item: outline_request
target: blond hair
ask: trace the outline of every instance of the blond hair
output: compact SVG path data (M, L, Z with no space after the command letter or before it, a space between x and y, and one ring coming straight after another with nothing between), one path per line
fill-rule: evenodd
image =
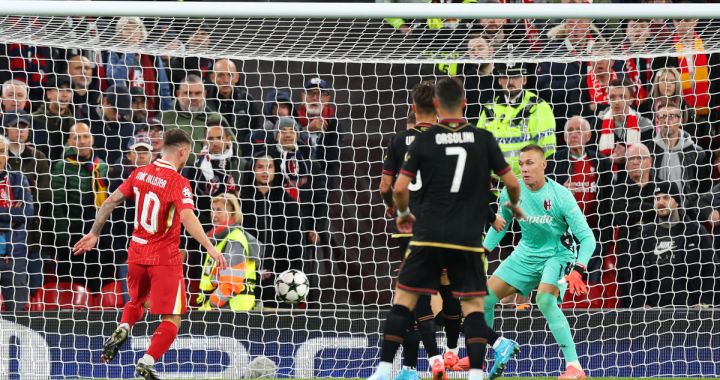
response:
M222 203L231 215L232 221L236 224L242 224L243 220L243 215L240 206L240 202L238 198L234 194L230 193L223 193L219 195L212 198L211 204L218 202ZM230 204L230 210L228 207Z
M656 72L653 80L652 97L657 98L663 97L659 93L658 85L661 80L666 77L670 74L674 75L675 80L671 81L675 84L675 93L670 97L676 97L674 96L682 97L682 91L681 76L678 70L674 68L661 68Z

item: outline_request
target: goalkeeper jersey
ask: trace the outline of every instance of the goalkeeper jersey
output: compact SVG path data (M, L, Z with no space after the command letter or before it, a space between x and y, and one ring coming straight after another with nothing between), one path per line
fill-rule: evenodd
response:
M521 181L521 207L525 215L523 219L518 220L522 231L522 237L515 250L515 255L522 255L531 259L543 260L556 256L575 259L579 263L586 266L595 249L596 239L576 201L572 193L566 188L551 179L546 179L546 184L536 192L531 190ZM484 246L491 251L495 248L505 234L510 223L500 232L490 229L484 241ZM506 220L510 221L512 217L511 211L505 207L501 207L501 213ZM506 188L500 195L500 206L509 200ZM575 242L575 238L579 243L579 250Z

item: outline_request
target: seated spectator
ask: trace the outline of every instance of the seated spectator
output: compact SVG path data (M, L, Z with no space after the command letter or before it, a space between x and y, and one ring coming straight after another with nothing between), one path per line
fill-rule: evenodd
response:
M94 138L88 125L84 123L76 123L70 130L64 159L54 162L51 171L51 186L53 193L53 211L55 239L52 245L57 249L56 259L58 277L64 281L75 281L86 279L87 288L98 291L101 283L101 257L105 263L113 258L104 255L100 256L97 252L110 249L110 238L101 238L98 249L85 254L84 258L71 255L70 248L89 230L95 218L97 210L108 196L108 165L93 150ZM113 278L113 273L104 273L103 278ZM105 271L114 271L114 267L104 267ZM111 224L106 224L105 235Z
M246 147L252 131L258 128L260 114L255 105L255 101L244 86L239 85L240 75L234 62L229 59L220 59L215 61L209 76L211 83L207 88L207 97L209 106L219 112L227 121L238 142L242 144L242 148ZM237 154L249 155L250 151L242 151Z
M51 211L52 194L50 188L49 161L43 153L35 149L28 141L30 133L30 119L24 111L19 111L15 113L4 114L3 123L7 140L8 170L20 172L27 178L32 197L35 202L35 215L26 222L28 234L27 238L29 283L31 290L42 286L42 273L41 242L46 241L43 235L49 238L51 229L48 225Z
M580 116L574 116L567 121L565 131L565 139L567 146L559 149L548 161L547 169L548 177L562 184L572 192L595 235L598 242L596 252L588 265L589 271L600 269L602 263L601 259L607 244L612 238L612 231L610 227L611 216L610 209L613 176L609 159L591 147L587 146L591 136L591 128L589 122ZM594 281L600 280L595 276Z
M68 57L67 75L71 78L73 93L73 103L75 108L73 113L76 119L81 120L89 119L91 115L91 110L100 105L102 97L101 88L102 90L101 81L102 76L99 68L86 57L82 55L72 55Z
M75 124L75 120L73 114L72 104L73 94L69 77L65 75L57 75L49 79L45 91L46 102L42 103L32 115L32 125L33 133L32 142L38 150L51 160L61 159L63 155L65 142L71 126Z
M44 46L31 45L19 43L0 44L0 82L4 82L8 80L13 79L23 82L28 87L30 91L26 93L29 98L32 102L32 106L43 100L43 86L45 85L49 75L59 70L64 59L64 53L63 49ZM29 112L32 108L22 108Z
M133 137L129 141L128 149L125 155L112 165L109 170L110 184L110 192L113 192L119 187L121 183L129 177L135 169L145 166L152 162L153 158L152 147L152 143L146 132L139 132Z
M150 118L148 121L148 137L150 138L152 146L153 159L160 157L164 146L164 127L158 119L154 118Z
M243 217L243 228L265 244L265 257L262 268L266 271L261 278L260 296L265 306L276 304L273 282L274 276L288 269L303 269L303 219L299 205L296 200L289 196L281 185L282 178L278 174L276 160L267 155L260 154L254 157L252 175L248 176L249 181L242 188L240 197Z
M466 118L470 124L476 125L483 106L484 105L492 102L495 96L495 78L493 74L494 65L491 61L494 55L494 50L485 37L481 35L473 35L468 41L468 54L470 58L479 62L478 64L463 63L462 73L464 80L464 84L467 104L466 109Z
M642 237L642 226L653 221L655 217L653 198L655 187L655 181L652 166L652 157L648 148L641 143L629 145L625 153L627 174L619 176L613 186L612 197L612 213L613 225L618 228L617 239L615 245L616 265L618 273L618 279L620 294L620 307L630 307L630 284L632 280L630 263L632 254L631 247L631 242Z
M558 131L563 131L565 121L571 116L583 114L583 105L581 101L582 75L585 71L587 64L581 61L555 61L539 63L537 70L537 86L541 97L553 105L553 110L557 119ZM593 25L589 19L568 19L548 31L547 38L544 43L544 54L551 56L571 56L586 57L592 55L592 49L595 44L604 42L599 30Z
M201 293L197 300L201 310L219 309L227 306L230 310L237 311L253 310L255 306L255 287L257 283L257 273L262 263L264 249L261 243L251 234L245 231L243 227L243 217L237 197L231 193L225 193L213 198L212 203L212 216L213 228L207 235L214 240L219 251L223 253L229 267L216 274L215 261L207 255L204 261L200 287Z
M28 99L28 87L24 82L17 80L8 80L2 84L2 101L1 103L3 112L12 112L18 110L28 111L30 108L30 103Z
M638 105L638 110L647 118L652 120L653 116L647 116L642 109L642 104L647 101L652 89L653 72L655 68L653 58L641 57L639 55L650 53L650 46L652 39L650 21L641 19L631 19L626 21L625 26L625 39L621 42L620 47L622 54L630 57L623 62L622 73L632 82L636 89L636 101Z
M704 223L708 230L715 236L714 243L715 249L720 249L720 224L720 150L713 151L712 164L713 167L712 172L713 183L712 188L708 192L700 194L698 202L699 206L698 219L699 223Z
M598 151L613 160L613 170L619 170L625 163L625 151L627 146L639 143L646 143L652 140L654 128L652 121L640 116L632 107L634 96L632 83L625 79L616 78L610 82L609 95L609 107L599 114L596 128Z
M335 183L335 178L339 172L340 137L335 105L331 101L331 96L329 84L321 78L313 78L305 81L305 90L301 96L301 104L297 110L298 116L297 120L301 127L309 133L311 145L316 147L316 158L323 172L326 173L331 182Z
M143 89L147 100L147 107L151 116L160 110L167 110L172 108L171 89L162 60L155 56L137 53L127 53L109 52L104 60L106 64L106 75L110 86L131 88L138 87ZM116 24L116 35L123 45L131 48L140 49L147 37L147 31L140 17L120 17Z
M642 237L633 242L631 268L633 268L632 299L630 307L651 307L712 305L717 303L717 294L715 290L717 264L710 236L703 226L686 215L682 206L682 196L674 183L662 182L657 184L654 195L654 208L656 212L656 219L642 228Z
M148 116L148 105L147 98L143 89L139 87L130 87L131 102L131 106L132 114L131 121L136 124L146 124Z
M555 134L555 119L550 105L531 91L525 89L526 81L525 77L526 73L523 63L508 64L496 63L495 70L499 85L503 92L494 98L493 104L486 104L482 109L477 127L485 129L492 133L516 175L520 177L520 168L518 162L519 151L524 147L531 144L538 144L545 150L547 158L554 153L557 144Z
M212 124L207 127L207 133L204 146L198 155L194 165L186 167L184 175L189 178L197 200L196 208L200 213L199 220L204 224L210 223L211 198L224 193L239 193L241 160L234 152L232 138L225 128L219 124Z
M611 81L618 78L618 76L614 69L614 60L609 58L612 52L611 47L606 44L596 44L593 48L594 61L588 62L588 71L582 83L582 89L581 100L583 104L582 115L596 115L607 109L609 102L609 86Z
M680 74L675 68L662 68L655 72L652 87L651 96L639 105L638 110L643 116L651 120L655 120L655 114L658 108L661 104L674 105L682 110L684 119L681 122L686 123L694 119L683 98L681 92Z
M95 148L95 154L106 162L113 163L121 159L123 153L127 150L129 139L134 135L136 126L130 121L132 116L131 103L131 98L127 88L123 87L112 86L104 93L101 106L96 108L91 119L91 132L94 136Z
M696 218L699 211L698 206L698 199L700 194L708 191L711 187L710 178L711 171L708 158L704 151L696 144L688 132L684 130L682 123L682 112L679 107L669 106L658 108L656 115L657 132L650 146L651 152L654 158L654 167L657 180L670 182L678 184L683 201L680 206L692 217Z
M273 90L268 91L263 100L263 114L264 118L263 129L267 131L274 130L278 117L297 117L290 92L286 91L273 89Z
M176 91L175 109L162 112L161 117L161 122L166 130L180 128L189 133L195 142L204 141L206 136L206 125L215 124L220 124L226 127L230 127L222 115L218 113L207 104L206 99L206 93L203 82L199 76L191 74L186 77L178 87ZM202 150L203 144L196 143L193 151L197 154ZM196 158L191 155L193 161Z
M301 131L299 125L294 118L287 116L279 116L275 119L275 123L270 129L254 131L251 136L251 140L254 154L265 153L279 157L285 152L293 152L297 151L297 154L303 162L313 156L313 151L310 145L309 136L307 132Z
M27 178L21 172L8 169L7 165L8 153L8 144L4 138L0 136L0 187L3 191L0 191L0 286L5 303L5 312L25 311L29 295L27 269L28 248L26 243L27 233L27 221L35 216L34 203Z

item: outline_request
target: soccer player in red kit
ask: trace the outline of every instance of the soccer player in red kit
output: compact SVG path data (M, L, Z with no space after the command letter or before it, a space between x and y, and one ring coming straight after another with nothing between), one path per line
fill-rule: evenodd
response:
M75 244L72 251L77 255L95 248L101 229L115 208L127 199L134 199L136 211L134 229L128 251L128 287L131 300L125 305L120 325L104 345L102 358L106 363L113 359L128 336L133 325L143 317L145 311L143 306L146 300L150 299L150 313L162 315L162 319L153 336L146 354L139 360L136 369L137 375L147 379L160 379L153 365L169 348L177 335L182 316L187 310L183 270L183 260L179 249L181 228L180 223L184 225L188 233L200 243L217 263L218 272L226 267L225 259L215 248L205 234L194 212L193 196L188 179L182 177L179 173L193 150L191 137L181 129L173 129L164 134L163 157L150 164L135 170L127 180L104 202L98 212L91 231Z

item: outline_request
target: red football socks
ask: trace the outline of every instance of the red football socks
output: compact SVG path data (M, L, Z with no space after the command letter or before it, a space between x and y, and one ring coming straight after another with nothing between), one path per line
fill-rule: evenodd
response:
M178 327L170 321L162 321L155 331L154 336L153 334L147 354L153 357L157 361L168 350L178 334Z
M128 302L125 306L123 312L120 323L126 323L132 328L143 316L145 311L143 305L133 302Z

